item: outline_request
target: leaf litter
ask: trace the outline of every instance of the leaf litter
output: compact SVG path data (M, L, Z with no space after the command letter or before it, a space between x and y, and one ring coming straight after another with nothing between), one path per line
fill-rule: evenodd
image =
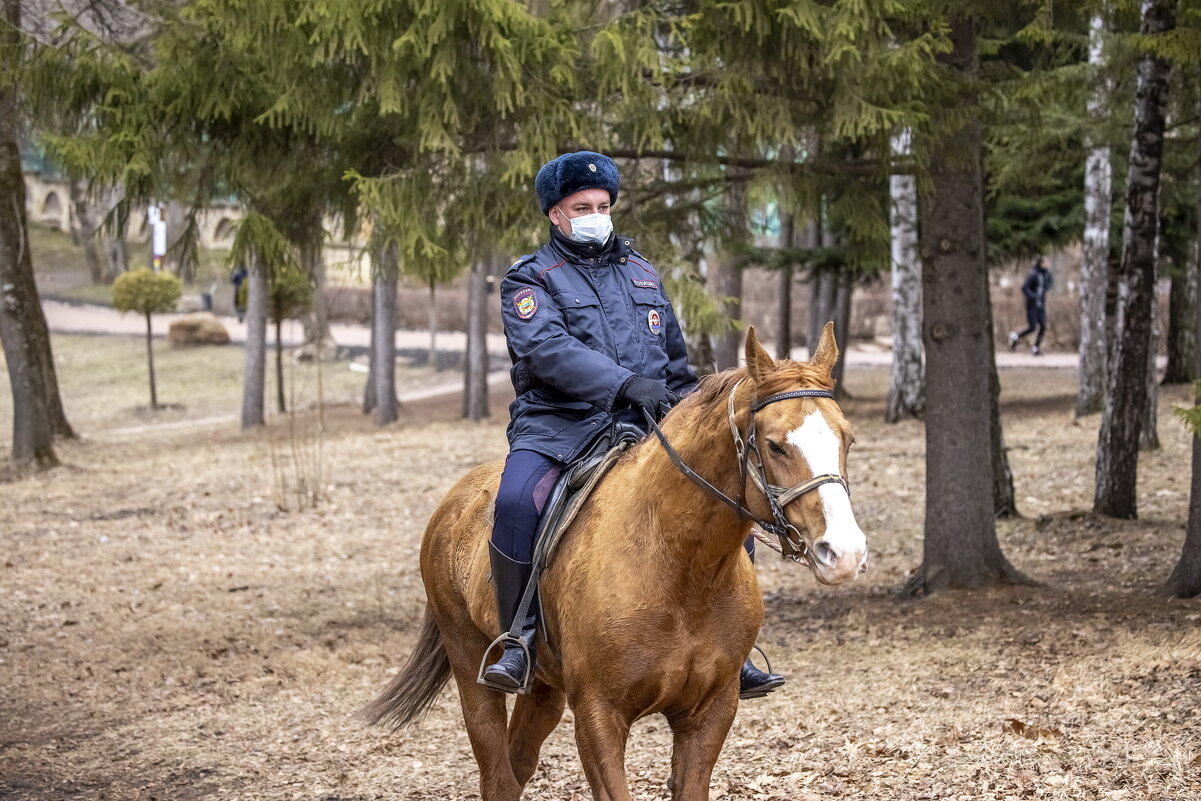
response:
M346 407L327 411L325 503L287 514L273 504L268 440L225 429L173 430L114 441L100 437L61 448L71 468L5 487L0 525L0 797L19 799L389 799L450 801L478 797L477 772L452 686L419 724L396 733L364 728L351 717L401 665L416 635L424 600L416 559L424 523L446 489L473 464L505 455L504 419L471 426L453 419L458 404L407 404L400 424L379 431ZM1090 506L1096 421L1072 424L1073 387L1069 371L1003 371L1006 435L1024 518L998 522L998 537L1009 560L1043 586L940 593L919 601L902 601L893 592L921 559L922 429L920 423L881 424L886 370L850 370L848 411L860 442L852 456L856 514L872 545L874 569L851 588L820 588L802 571L765 557L758 566L767 614L759 640L789 684L769 697L742 704L713 777L711 798L765 801L833 799L1201 799L1201 631L1199 602L1165 599L1154 594L1178 556L1186 511L1190 440L1161 412L1163 447L1140 470L1140 521L1114 521L1078 512ZM670 731L660 718L635 724L626 758L632 794L639 800L669 798ZM548 740L526 798L590 799L576 755L570 714ZM1163 389L1164 411L1185 394Z

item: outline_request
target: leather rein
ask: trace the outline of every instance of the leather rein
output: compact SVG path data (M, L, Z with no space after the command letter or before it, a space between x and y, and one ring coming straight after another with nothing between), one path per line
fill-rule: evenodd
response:
M844 477L838 474L820 474L791 488L787 488L770 483L766 476L763 459L756 440L755 414L770 404L789 399L808 397L834 399L833 391L817 389L802 389L777 394L752 404L747 435L744 439L737 427L734 404L735 393L743 381L739 381L731 390L727 403L729 424L739 462L740 475L745 479L748 474L767 500L773 518L770 522L757 517L738 500L731 498L688 466L673 448L649 411L644 409L643 413L652 431L656 434L669 458L684 475L737 512L740 518L750 518L762 530L776 536L779 546L755 532L754 537L790 560L807 565L808 548L798 529L786 520L783 509L788 503L825 484L838 483L850 494L850 488ZM753 463L749 458L752 452L756 457Z

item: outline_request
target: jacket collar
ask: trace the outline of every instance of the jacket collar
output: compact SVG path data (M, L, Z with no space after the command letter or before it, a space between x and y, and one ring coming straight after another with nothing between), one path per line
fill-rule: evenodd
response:
M622 255L619 251L628 252L628 248L621 243L632 240L620 237L614 232L603 245L576 242L563 235L555 226L550 225L550 245L559 257L574 264L591 265L603 264Z

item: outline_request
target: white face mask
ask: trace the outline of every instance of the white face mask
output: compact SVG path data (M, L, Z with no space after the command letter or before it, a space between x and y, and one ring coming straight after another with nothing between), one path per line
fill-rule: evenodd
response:
M607 214L597 212L567 219L571 227L570 240L582 243L592 243L603 246L613 231L611 216Z

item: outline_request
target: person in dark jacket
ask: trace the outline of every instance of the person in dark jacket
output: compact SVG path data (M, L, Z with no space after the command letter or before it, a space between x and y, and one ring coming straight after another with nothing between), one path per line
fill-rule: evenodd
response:
M1028 327L1021 332L1011 331L1009 335L1009 346L1011 350L1015 349L1019 341L1037 330L1036 340L1031 349L1031 354L1041 355L1041 346L1047 326L1046 309L1046 296L1052 284L1052 277L1048 267L1048 259L1041 255L1035 262L1023 284L1022 291L1024 297Z
M501 284L502 317L512 365L511 377L516 394L507 431L510 449L501 478L489 551L501 625L510 626L530 576L534 536L541 511L557 478L615 419L645 427L643 409L658 420L698 383L689 363L683 334L655 268L634 246L633 238L614 234L610 211L618 196L621 178L613 161L600 153L583 151L561 155L541 167L534 183L541 209L550 222L549 239L537 252L521 257L508 270ZM536 613L532 611L521 627L524 646L508 641L498 661L483 670L484 684L503 692L518 692L534 669ZM783 677L758 671L748 660L741 674L741 693L761 695L783 684Z
M248 276L248 272L245 266L240 262L232 272L230 278L231 283L234 289L233 293L234 309L237 316L238 322L243 322L245 317L247 293L248 286L246 282Z

